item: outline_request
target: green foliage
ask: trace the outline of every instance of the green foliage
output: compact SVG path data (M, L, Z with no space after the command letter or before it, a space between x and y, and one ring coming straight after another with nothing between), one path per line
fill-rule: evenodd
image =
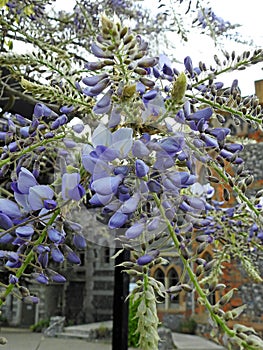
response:
M49 320L48 320L44 319L46 320L41 320L33 325L30 326L30 330L33 332L41 333L39 332L41 332L49 326Z
M190 319L186 319L180 323L180 332L183 333L191 334L195 334L196 328L197 328L197 324L195 320L192 318L188 318Z
M0 326L8 326L8 319L0 314Z
M128 346L131 347L138 347L139 335L139 333L136 333L136 331L138 327L138 317L136 317L137 310L140 302L139 300L134 300L133 296L131 296L129 306L129 316L128 325L129 329L128 340Z

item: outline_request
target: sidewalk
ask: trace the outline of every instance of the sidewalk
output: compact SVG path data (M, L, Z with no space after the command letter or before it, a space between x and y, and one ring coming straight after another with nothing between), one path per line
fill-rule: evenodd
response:
M0 336L6 337L8 341L6 345L0 345L0 349L7 350L71 350L75 349L80 350L111 350L111 344L95 343L90 343L84 340L78 339L70 339L50 338L46 338L40 333L33 333L24 329L15 329L1 328Z
M85 340L80 339L58 338L46 338L40 333L33 333L30 331L25 329L9 328L2 328L0 331L0 336L5 336L9 342L5 345L0 345L0 350L72 350L112 350L111 345L99 342L88 342ZM177 333L173 333L173 338L178 350L224 350L225 348L198 336Z
M174 343L177 347L178 350L227 350L222 346L221 346L213 342L199 336L187 334L176 333L172 333Z

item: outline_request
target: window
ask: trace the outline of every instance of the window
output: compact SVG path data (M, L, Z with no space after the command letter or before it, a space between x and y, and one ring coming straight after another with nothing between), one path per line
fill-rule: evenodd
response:
M179 278L177 272L174 268L171 268L168 273L168 288L172 286L174 286L179 282ZM179 304L179 294L175 296L171 296L170 301L171 304Z
M161 282L165 287L165 275L162 269L158 268L157 269L154 274L154 278L158 281ZM159 304L160 307L164 307L163 301L164 302L165 299L158 295L157 297L157 301L162 303L163 304Z
M168 270L164 270L161 268L157 268L153 274L154 278L163 284L166 290L170 287L176 285L179 281L179 277L177 272L175 268L173 267L172 267ZM176 309L178 309L180 305L180 295L172 296L167 294L165 298L157 297L158 302L158 308L165 308L165 310L167 310L171 308Z
M109 264L110 262L110 248L108 247L103 247L102 251L103 255L103 263L105 264Z
M155 271L154 278L163 284L165 284L165 279L164 272L159 268Z

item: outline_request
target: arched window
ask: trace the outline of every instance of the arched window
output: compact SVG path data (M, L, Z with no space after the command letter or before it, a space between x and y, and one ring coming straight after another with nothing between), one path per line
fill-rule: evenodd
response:
M154 276L154 278L159 281L164 285L165 283L165 276L163 271L159 268L155 271Z
M176 272L175 268L171 268L168 273L168 288L172 286L175 286L179 281L179 277L177 271ZM170 302L174 304L179 304L179 294L175 296L171 296Z
M154 277L157 281L161 282L165 287L165 275L163 271L161 270L163 269L157 268L154 274ZM165 299L158 295L157 297L157 301L160 302L164 302ZM164 304L160 304L157 306L161 307L164 307Z

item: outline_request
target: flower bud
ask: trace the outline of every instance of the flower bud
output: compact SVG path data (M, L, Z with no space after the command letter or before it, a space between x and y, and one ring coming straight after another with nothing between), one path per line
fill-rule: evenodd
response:
M155 83L151 80L147 78L143 77L142 76L139 80L146 86L150 88L153 88L155 85Z
M193 289L190 285L186 284L181 284L182 289L186 292L192 292L193 290Z
M183 287L182 289L182 285L176 285L178 286L173 286L168 289L167 292L168 293L177 294L182 291Z
M233 295L234 291L238 290L236 289L238 288L234 288L232 289L220 298L219 303L219 305L223 306L227 304L229 302Z
M138 67L147 68L155 66L158 62L158 58L146 57L144 58L137 63Z

